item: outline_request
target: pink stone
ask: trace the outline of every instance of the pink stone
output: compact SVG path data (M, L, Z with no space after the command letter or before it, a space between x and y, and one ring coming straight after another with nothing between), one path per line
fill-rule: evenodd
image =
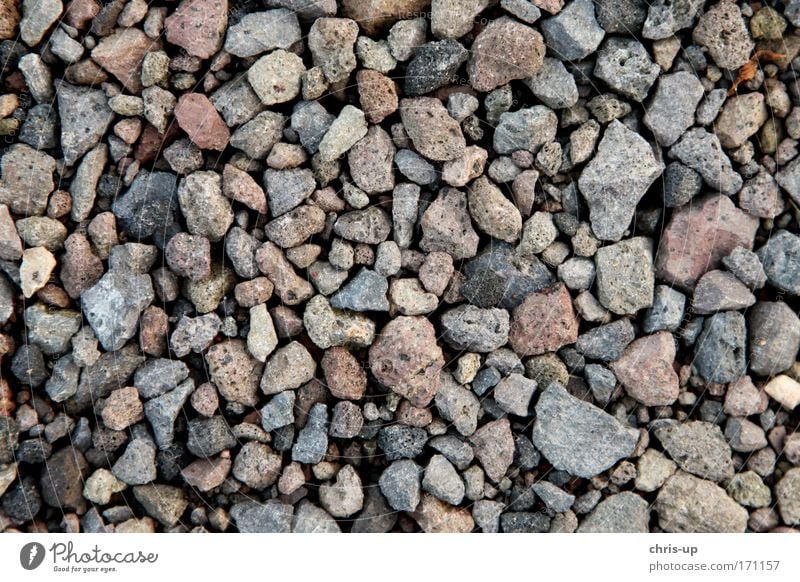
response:
M228 0L183 0L177 8L165 21L166 37L168 42L183 48L191 55L204 59L210 58L221 48L227 24Z
M684 289L692 290L700 277L708 271L718 267L722 259L737 247L752 249L755 235L758 225L758 219L739 210L727 196L716 195L676 210L664 232L656 259L656 273L659 278Z
M673 367L676 351L674 338L670 332L664 331L635 340L625 349L621 358L609 365L631 397L647 406L667 406L673 404L679 395L679 378Z
M211 102L205 95L197 93L183 94L178 101L174 113L179 126L186 132L192 142L202 149L209 149L221 151L225 148L230 138L230 131Z
M161 49L160 41L148 38L143 31L136 28L127 28L116 31L108 37L102 38L91 54L91 58L104 69L116 77L125 87L129 92L138 93L142 90L141 79L141 65L146 53Z

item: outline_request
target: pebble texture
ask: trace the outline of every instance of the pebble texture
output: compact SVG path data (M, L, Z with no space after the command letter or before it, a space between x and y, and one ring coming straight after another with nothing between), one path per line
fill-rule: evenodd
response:
M797 104L798 2L591 0L185 0L151 3L140 0L0 0L0 35L4 65L0 88L0 532L171 532L795 532L800 525L800 451L798 439L800 308L800 109Z

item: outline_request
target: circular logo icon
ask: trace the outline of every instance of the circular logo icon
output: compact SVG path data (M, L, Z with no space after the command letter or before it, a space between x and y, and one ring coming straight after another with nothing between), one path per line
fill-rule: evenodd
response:
M20 552L20 562L22 567L27 570L33 570L39 567L42 563L45 557L45 549L43 545L37 542L30 542L23 546Z

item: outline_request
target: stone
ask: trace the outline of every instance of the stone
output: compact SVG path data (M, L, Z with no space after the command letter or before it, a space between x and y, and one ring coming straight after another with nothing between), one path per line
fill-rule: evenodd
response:
M22 254L22 262L19 269L20 283L24 298L29 298L47 284L51 274L56 266L56 260L52 253L44 247L40 246L26 249Z
M133 27L117 29L109 35L101 38L91 53L91 59L119 80L127 90L134 94L140 92L142 88L141 78L142 62L146 53L160 49L160 43L152 40L140 29Z
M299 95L301 87L301 79L306 70L301 58L280 48L257 60L248 70L247 74L249 83L264 105L268 106L287 102L292 100Z
M345 239L358 243L377 245L386 240L391 230L391 221L387 213L376 206L371 206L363 210L356 210L340 215L334 224L333 229L336 234Z
M545 46L542 36L532 28L510 18L504 16L492 21L476 36L471 48L472 55L467 66L470 84L478 92L488 92L513 80L526 78L532 76L542 68Z
M735 381L745 373L747 364L745 348L746 334L746 327L744 318L739 312L727 311L717 313L706 319L701 333L695 344L695 357L693 363L699 374L709 382L726 383Z
M212 313L195 318L182 317L178 322L170 339L170 345L175 355L182 357L192 352L201 353L207 349L220 330L222 323L217 314Z
M315 101L304 101L295 105L291 120L291 126L298 134L300 142L307 151L312 154L317 152L321 142L334 121L337 117L327 112L323 106ZM347 115L341 119L337 131L337 142L342 140L349 133L359 136L353 143L366 134L366 124L361 122L357 107L347 111ZM332 147L338 143L331 141L328 154L334 157L338 157Z
M378 481L380 489L390 507L397 511L414 511L420 503L420 476L422 469L412 460L405 459L395 461L384 470Z
M430 42L417 48L414 56L407 66L405 78L405 93L410 96L417 96L432 92L438 88L450 84L461 65L468 60L469 53L459 42L450 39L440 41Z
M218 0L208 3L197 0L183 0L172 14L164 20L167 41L184 49L191 55L204 59L212 57L222 46L224 34L228 23L228 0Z
M388 311L389 303L386 297L388 290L388 280L369 269L363 267L356 276L344 287L331 297L330 303L333 308L354 311Z
M644 139L615 120L608 127L598 147L598 153L586 167L579 178L578 184L589 205L592 228L595 235L602 240L619 241L628 228L638 203L655 180L663 172L663 165L656 159L650 146Z
M442 455L434 455L429 462L425 469L422 481L422 488L440 500L452 505L456 505L460 504L464 497L465 489L464 483L451 463Z
M399 106L402 123L417 151L423 156L434 161L448 161L464 155L466 142L458 122L448 115L446 108L439 100L431 97L402 98Z
M136 333L139 318L142 312L155 298L150 275L134 275L111 271L103 276L96 285L84 291L81 298L84 313L88 322L105 350L114 351L123 347Z
M224 46L225 51L239 57L245 58L254 56L276 49L289 49L296 43L301 40L301 30L296 14L290 10L279 8L278 9L247 13L239 21L228 28Z
M711 314L719 311L743 309L752 306L756 300L750 290L734 276L724 271L718 270L706 272L699 280L695 288L692 306L695 313L702 314Z
M470 436L469 440L475 450L475 456L481 464L488 478L496 483L502 479L513 461L515 447L508 418L492 421L482 426Z
M768 445L764 430L759 426L745 419L730 417L726 423L724 435L733 450L737 452L746 453L750 453L762 449Z
M499 407L510 414L521 416L528 416L529 405L537 386L536 382L525 377L521 374L517 373L513 373L504 378L495 386L494 393L494 397Z
M254 501L244 501L231 507L230 514L240 533L290 533L294 512L294 507L273 499L262 503Z
M100 468L95 471L86 481L83 490L83 496L88 500L99 505L108 505L114 493L119 493L127 488L126 484L118 480L108 469Z
M230 139L230 132L225 122L220 116L212 103L205 95L198 93L189 93L181 95L174 110L175 119L180 127L185 131L191 141L200 148L221 151L226 147Z
M261 390L268 395L277 394L286 390L293 390L313 379L316 368L316 363L304 346L297 341L293 341L275 351L264 367L264 373L260 383Z
M181 383L174 389L162 395L147 401L144 405L144 413L152 428L155 441L160 449L165 449L172 446L174 437L174 426L178 416L182 411L184 405L194 391L194 381L188 380Z
M654 449L647 449L637 462L637 475L635 479L635 488L640 491L651 492L658 490L677 470L677 465L660 452Z
M692 200L701 191L703 184L703 180L699 173L692 169L678 162L671 162L666 167L663 175L664 183L664 191L663 189L665 207L674 208L680 207Z
M207 238L186 233L177 233L168 243L164 252L167 263L171 270L177 275L197 281L207 278L211 272L210 244Z
M553 111L545 106L536 105L532 107L501 114L493 138L493 146L496 153L501 154L511 154L519 150L525 150L535 154L545 143L552 142L555 138L558 122L557 117Z
M429 437L424 429L402 425L394 425L381 428L378 433L378 445L380 449L384 451L387 460L392 461L404 458L416 458L421 454Z
M766 376L773 376L788 369L793 365L800 346L800 318L782 301L776 302L758 302L750 311L748 315L750 370L756 374Z
M669 406L677 400L679 393L679 378L673 367L676 353L675 341L671 333L665 331L637 339L628 346L620 359L611 363L610 367L629 395L646 406Z
M112 467L112 472L116 478L128 485L143 485L153 481L157 478L156 459L156 448L149 440L138 438L129 442L125 450Z
M622 319L615 322L594 328L579 336L575 348L586 357L602 361L612 361L619 360L627 346L635 339L635 332L629 319Z
M682 289L693 289L700 277L706 272L719 266L721 261L737 247L751 249L758 223L757 219L742 212L725 196L712 196L704 198L697 203L677 210L665 228L656 258L655 267L659 278Z
M710 55L716 64L723 69L737 69L745 64L749 58L754 46L738 5L725 2L717 2L701 15L693 32L693 38L694 42L707 48Z
M373 343L375 336L375 323L367 316L360 314L350 314L343 311L333 309L327 299L317 294L307 303L303 317L303 322L311 340L322 350L334 346L350 345L356 347L367 347Z
M435 398L435 405L441 417L451 423L456 430L463 436L471 436L477 428L478 416L481 407L477 398L468 388L458 385L450 375L444 372L440 375L441 384Z
M388 133L378 126L372 126L368 131L366 136L356 143L350 150L348 154L348 163L352 179L358 187L368 194L374 194L393 190L395 183L393 169L393 161L395 154L395 148Z
M755 177L747 181L739 193L739 204L742 209L755 216L763 218L774 218L784 211L784 202L781 197L777 181L771 175L762 169Z
M71 310L49 309L40 302L25 309L24 314L24 323L27 329L28 341L36 346L46 355L55 355L64 353L69 350L70 340L81 327L81 318L79 313Z
M800 521L800 503L798 503L798 492L800 492L800 469L794 468L787 471L781 479L775 486L775 494L779 512L784 522L788 525L797 525Z
M222 191L225 196L235 201L239 202L261 214L267 214L267 205L266 196L263 190L250 175L230 164L226 164L223 170L222 179Z
M308 47L312 54L314 66L320 67L328 82L333 83L347 80L348 76L356 67L356 58L354 52L354 47L358 34L359 29L357 23L347 18L318 18L313 23L308 35Z
M597 268L597 289L599 302L612 312L620 315L635 314L638 310L652 306L653 302L654 284L652 249L652 242L644 237L636 237L598 249L595 259Z
M345 347L332 347L326 351L320 362L325 378L327 386L333 396L340 399L351 400L360 400L366 391L367 383L367 376L359 362Z
M650 506L643 498L633 492L623 492L608 497L598 504L594 510L583 520L577 531L581 533L647 533L649 529Z
M101 416L105 425L112 430L122 431L144 418L144 409L139 397L139 392L135 387L119 388L112 392L106 400L102 410Z
M284 391L274 396L261 410L262 427L266 431L270 432L293 423L295 419L294 413L295 395L294 391Z
M436 343L435 331L433 325L423 317L399 316L388 323L381 331L377 339L370 348L369 355L370 368L378 381L389 389L406 398L415 406L422 407L427 405L434 397L439 387L439 373L444 364L442 352Z
M732 477L734 473L734 469L731 458L731 449L718 426L707 422L699 421L691 421L682 423L672 423L654 430L655 437L661 442L665 450L681 469L705 479L719 482Z
M44 36L50 28L62 14L64 9L61 0L49 0L38 2L28 0L22 1L22 20L19 19L18 11L15 16L18 21L20 38L30 47L34 47L39 44Z
M800 255L800 237L796 236L785 230L781 230L771 236L765 245L760 248L756 253L763 266L768 282L774 287L782 291L795 295L800 295L800 267L797 260Z
M312 285L306 280L297 274L280 249L274 243L266 242L256 251L256 260L259 268L273 284L276 293L286 305L296 305L309 299L314 293Z
M223 416L217 415L208 418L197 418L188 422L188 437L186 446L190 453L198 457L209 458L235 446L236 440L227 421Z
M767 119L767 109L763 95L759 93L749 93L744 95L733 96L726 101L714 125L715 133L723 147L731 149L739 147L745 143L751 136L755 135Z
M265 111L258 114L237 129L230 137L230 145L241 150L253 159L264 159L281 137L286 118L279 113L271 111Z
M367 135L368 131L365 115L363 111L351 105L346 105L341 111L338 117L332 120L318 145L320 158L323 161L331 161L335 160L347 152L358 142Z
M476 17L485 9L489 2L485 0L470 0L459 2L451 0L432 0L430 9L431 31L435 37L449 39L462 37L471 31L475 23Z
M175 210L178 206L177 193L178 179L176 175L166 172L154 172L140 171L126 192L117 198L112 205L112 210L122 231L127 233L135 240L147 239L158 232L164 232L175 220Z
M513 310L508 344L520 356L537 355L556 350L577 340L578 334L578 321L573 310L572 303L568 292L563 283L529 294L520 305Z
M292 448L292 460L300 463L317 464L324 458L328 444L328 414L326 405L318 403L312 406L308 414L308 419L305 426L299 433L297 440Z
M25 217L43 214L47 206L49 196L54 189L53 174L56 168L54 159L43 152L39 152L24 144L13 144L6 150L0 162L0 167L2 171L2 181L0 181L0 203L5 204L10 212L21 215ZM11 233L6 237L15 238ZM15 242L11 242L12 248Z
M704 95L703 86L693 73L686 71L681 71L661 76L652 99L646 110L643 120L645 124L653 133L658 143L666 148L677 141L686 130L694 124L696 108Z
M777 375L764 386L764 391L774 400L778 402L785 408L790 411L796 408L800 403L800 383L786 375Z
M559 11L557 15L543 21L541 27L547 46L558 59L571 61L579 61L591 54L598 48L606 33L596 21L594 4L589 0L573 0L564 9Z
M273 217L277 217L286 213L295 208L313 193L316 185L311 170L305 169L275 170L267 169L264 174L265 188L268 194L269 209Z
M589 403L583 402L572 396L559 384L553 383L548 386L540 396L536 408L536 420L533 427L532 441L535 446L554 467L579 477L590 478L608 469L618 461L631 455L639 439L639 432L624 425L610 415Z
M483 309L470 305L461 305L442 314L441 321L442 337L444 341L456 349L482 353L494 351L507 343L510 324L510 319L507 311L497 308Z
M731 498L741 505L757 508L770 506L772 499L770 490L763 482L756 472L750 471L735 474L726 487L726 491Z
M277 454L267 445L251 441L244 444L234 460L232 473L234 477L249 487L258 490L262 490L275 484L278 480L281 470L281 456Z
M643 45L635 39L610 37L604 44L598 53L597 62L594 71L594 75L603 81L614 91L637 102L643 102L660 71L660 67L651 61L649 54Z
M346 401L339 402L334 406L329 434L333 437L338 438L352 439L360 433L363 427L364 419L360 408L355 404Z
M680 533L697 533L712 532L743 533L747 525L748 514L746 510L730 498L723 489L712 482L698 478L680 471L669 479L659 493L655 505L659 525L665 532Z
M516 241L519 237L522 229L522 218L516 206L502 194L499 188L492 183L488 178L483 175L471 184L467 191L468 207L470 214L480 230L494 238L511 243Z
M559 59L545 57L542 66L539 71L524 80L525 84L538 99L552 109L562 109L569 108L575 105L578 99L578 90L574 78Z
M198 459L194 461L181 470L181 475L187 484L191 487L201 492L205 492L210 491L220 486L225 480L230 472L231 466L231 461L228 455L222 455L212 459Z
M347 518L360 511L364 503L364 494L361 479L353 466L348 464L340 469L333 484L322 484L319 493L321 505L333 516L339 518Z
M443 188L436 199L428 206L421 218L422 237L419 244L422 249L427 252L441 251L449 254L456 260L475 256L478 246L479 238L472 225L467 207L467 196L460 191L450 188Z
M22 256L22 242L18 234L13 220L10 214L7 204L0 204L0 259L4 260L13 261L19 260Z
M439 175L433 165L428 162L418 154L408 149L401 149L396 153L394 162L400 172L408 179L416 184L425 185L433 184Z
M678 142L670 148L669 155L700 174L708 185L722 193L729 196L739 191L743 183L740 175L734 171L729 158L722 150L718 137L702 128L693 128L685 132Z
M467 146L463 156L444 163L441 173L441 179L446 183L457 188L465 186L470 182L481 175L483 171L485 163L488 157L488 152L482 148L477 146Z

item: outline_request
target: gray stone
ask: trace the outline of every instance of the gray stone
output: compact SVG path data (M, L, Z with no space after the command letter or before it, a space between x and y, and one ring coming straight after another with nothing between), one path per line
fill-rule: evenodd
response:
M328 410L326 405L318 403L313 405L308 414L308 418L305 426L300 432L292 449L292 460L302 463L311 464L317 464L324 458L328 445Z
M797 525L800 521L800 488L800 468L794 468L787 471L775 487L775 495L779 511L784 522L788 525Z
M260 383L261 390L268 395L277 394L286 390L293 390L312 380L316 369L316 362L305 347L297 341L293 341L277 350L267 362L264 368L264 373Z
M291 128L297 132L300 142L306 149L309 153L313 154L318 151L320 143L336 117L328 112L322 105L315 101L302 101L295 106L291 117Z
M152 428L156 443L160 449L165 449L173 445L174 433L174 424L184 405L194 390L194 383L191 379L178 385L174 390L146 402L144 406L144 413Z
M436 181L438 174L434 166L414 151L407 149L401 149L395 154L394 162L400 172L411 181L420 185L428 185L432 184Z
M519 416L528 416L529 405L537 386L536 382L525 377L521 374L517 373L513 373L502 379L495 387L494 392L495 401L500 408L506 412Z
M548 48L560 59L570 61L578 61L586 57L595 51L603 39L605 32L596 21L594 3L590 0L573 0L556 15L543 21L541 27Z
M492 482L499 483L503 478L513 462L515 447L509 421L506 417L498 420L494 420L483 425L469 437L469 441L473 447L476 459L480 462L487 476Z
M379 479L380 490L389 505L396 511L414 511L420 502L420 474L422 470L413 460L400 460L393 463L383 471Z
M763 266L768 282L776 288L794 295L800 295L800 238L786 230L780 230L768 239L766 244L759 249L756 253Z
M225 51L239 57L251 57L277 48L284 49L289 49L297 42L301 40L301 31L296 14L292 11L282 8L277 9L245 14L239 21L228 28L224 47Z
M467 207L467 196L462 192L452 188L442 188L438 196L426 209L421 220L422 237L419 243L421 250L428 252L441 251L450 254L455 260L473 257L477 251L479 238L472 225ZM404 248L399 240L398 245Z
M336 533L341 533L341 529L332 516L323 509L316 506L304 498L297 506L293 514L292 525L291 529L292 533L315 533L319 534Z
M74 361L72 354L60 357L53 367L50 378L46 382L45 389L49 397L55 402L63 402L72 396L77 392L80 370Z
M474 454L470 445L453 435L448 434L435 437L429 441L429 445L432 449L441 453L458 469L462 471L468 468L474 459Z
M737 310L749 307L755 303L755 297L744 284L739 281L734 275L720 270L713 270L704 274L699 280L695 288L692 306L694 312L703 315L725 310Z
M338 438L352 439L360 433L363 426L363 416L360 407L352 402L344 401L339 401L333 408L332 416L329 434L333 437Z
M665 450L681 469L705 479L719 482L731 478L735 472L731 456L731 449L721 431L717 425L701 421L690 421L682 423L673 422L654 430L654 435L661 443Z
M652 62L646 48L636 39L611 37L607 40L599 52L596 65L594 71L594 75L605 82L612 90L635 101L640 102L644 100L660 71L660 67Z
M165 172L148 172L143 170L139 172L131 185L126 192L114 200L112 210L122 231L127 233L135 240L140 241L167 230L170 225L175 221L175 210L178 206L177 195L177 175Z
M648 502L638 495L630 492L624 492L607 497L586 517L577 530L580 533L649 533L649 526L650 508Z
M535 154L541 146L554 140L557 128L558 120L554 112L546 106L536 105L532 107L512 112L501 113L499 123L495 129L493 140L493 146L496 153L501 154L510 154L519 150L526 150Z
M136 333L140 313L155 299L150 275L135 275L110 271L100 279L98 283L83 293L81 299L84 312L87 320L104 349L112 351L122 348Z
M261 410L261 420L264 430L270 432L282 427L293 424L295 420L294 412L295 400L296 396L294 391L284 391L274 396Z
M466 62L469 56L468 51L457 40L448 39L444 40L426 43L416 49L414 56L407 66L405 77L405 93L412 96L423 95L452 82L454 76L462 64Z
M139 438L131 441L127 446L124 452L114 464L111 471L117 479L129 485L143 485L153 481L157 478L156 459L156 448L151 442L145 439Z
M176 356L183 357L192 352L201 353L209 347L220 330L222 325L220 318L214 312L194 318L184 316L179 320L170 338L170 346Z
M670 146L680 138L684 131L693 125L695 120L695 111L704 94L703 86L693 73L686 71L681 71L663 76L659 79L655 94L646 110L643 120L645 124L653 133L658 143L663 146Z
M619 359L627 345L633 341L635 336L634 328L629 319L622 319L615 322L594 328L579 336L575 346L577 350L587 357L593 359L607 362Z
M709 126L717 117L720 110L727 98L727 91L723 88L718 88L710 91L701 102L697 108L695 116L697 124L703 126Z
M55 355L67 352L70 345L70 340L81 327L81 317L78 312L67 310L48 309L44 304L38 303L25 309L24 316L24 322L27 329L28 342L38 347L44 355Z
M231 517L240 533L290 533L293 519L294 510L292 506L274 499L261 503L254 501L245 501L232 506L230 512Z
M683 320L686 297L679 291L667 285L659 285L655 287L652 307L646 310L643 325L643 331L648 334L662 330L673 331L677 330Z
M441 500L452 505L458 505L464 499L465 487L462 480L451 463L443 455L434 455L429 462L424 472L424 476L422 480L422 488Z
M595 7L597 19L600 25L607 33L612 34L616 33L638 35L641 30L647 16L647 8L649 3L644 0L597 0Z
M435 397L435 405L442 418L452 423L454 428L462 435L468 436L474 433L477 427L480 404L475 395L466 388L457 384L449 373L441 372L441 385Z
M267 169L264 174L265 189L267 193L270 212L273 217L277 217L295 208L299 205L314 192L316 185L312 171L308 169L299 169L279 170Z
M86 153L98 144L107 131L115 115L108 105L106 95L102 90L89 87L77 86L62 82L59 86L57 93L59 116L61 131L61 146L66 164L70 166L74 164Z
M392 461L405 458L409 459L414 458L421 454L429 437L425 430L419 428L400 425L382 427L378 433L378 447L384 451L387 460Z
M654 286L655 282L653 266L652 242L644 237L637 237L598 249L596 256L598 298L601 304L612 312L620 315L635 314L638 310L649 307L653 304Z
M386 296L388 289L388 282L386 278L367 268L362 268L352 280L331 297L330 303L333 308L354 311L389 311L389 302Z
M687 131L676 144L672 146L669 152L670 157L677 159L700 174L708 185L724 194L729 196L739 191L743 182L741 176L733 170L730 160L723 151L718 138L713 134L701 128L694 128Z
M593 396L598 403L604 406L610 402L612 395L617 383L617 379L612 371L598 364L587 364L584 369L584 374Z
M694 170L676 161L667 165L664 172L663 194L665 206L669 208L680 207L692 200L701 191L703 184L703 180L700 174Z
M744 316L737 312L720 312L706 319L701 333L695 345L695 357L693 363L700 375L708 382L723 383L733 382L745 373L747 364L745 351L746 329Z
M537 98L550 108L561 109L573 107L578 99L578 90L573 76L567 70L562 62L554 58L545 57L541 70L534 75L524 80L525 84Z
M442 334L443 340L456 349L474 352L491 352L507 343L510 326L510 316L506 310L495 308L483 309L470 305L461 305L444 313L441 318Z
M189 370L184 362L177 360L160 358L149 360L137 369L134 378L134 383L143 399L150 399L164 394L173 390L188 377Z
M800 348L800 319L791 308L782 301L775 302L758 302L748 314L748 324L750 353L750 370L756 374L771 377L790 368L793 364Z
M550 511L557 513L562 513L570 509L575 500L575 496L569 494L554 484L548 481L541 481L533 484L532 489Z
M743 533L747 527L748 512L729 497L722 488L713 483L679 471L669 479L659 492L655 505L659 520L659 525L664 531L672 533Z
M754 46L739 8L735 3L719 2L711 7L702 15L693 31L693 39L695 43L706 47L715 63L722 69L737 69L745 64L749 58Z
M365 315L359 314L350 314L340 310L333 309L327 299L317 294L307 303L303 317L303 322L311 340L319 347L323 349L334 346L351 345L357 347L367 347L373 343L375 336L375 323Z
M615 241L620 240L629 226L638 203L663 170L663 164L655 157L649 144L641 136L627 128L618 121L613 121L607 128L598 148L598 153L586 167L578 180L578 184L589 205L593 233L600 239Z
M286 118L277 112L269 111L263 111L242 125L231 135L230 145L244 152L248 157L258 160L264 159L281 137Z
M594 406L569 395L561 385L553 383L542 393L536 406L537 417L533 427L532 442L554 467L579 477L590 478L608 469L618 461L631 455L639 439L638 431L625 426L613 417Z
M188 429L187 450L197 457L209 458L225 450L233 448L237 443L236 439L232 432L227 420L222 416L216 415L209 418L196 418L188 423Z
M335 160L345 153L367 134L367 123L363 111L351 105L346 105L339 114L330 124L326 132L319 143L319 154L322 161L331 161Z

